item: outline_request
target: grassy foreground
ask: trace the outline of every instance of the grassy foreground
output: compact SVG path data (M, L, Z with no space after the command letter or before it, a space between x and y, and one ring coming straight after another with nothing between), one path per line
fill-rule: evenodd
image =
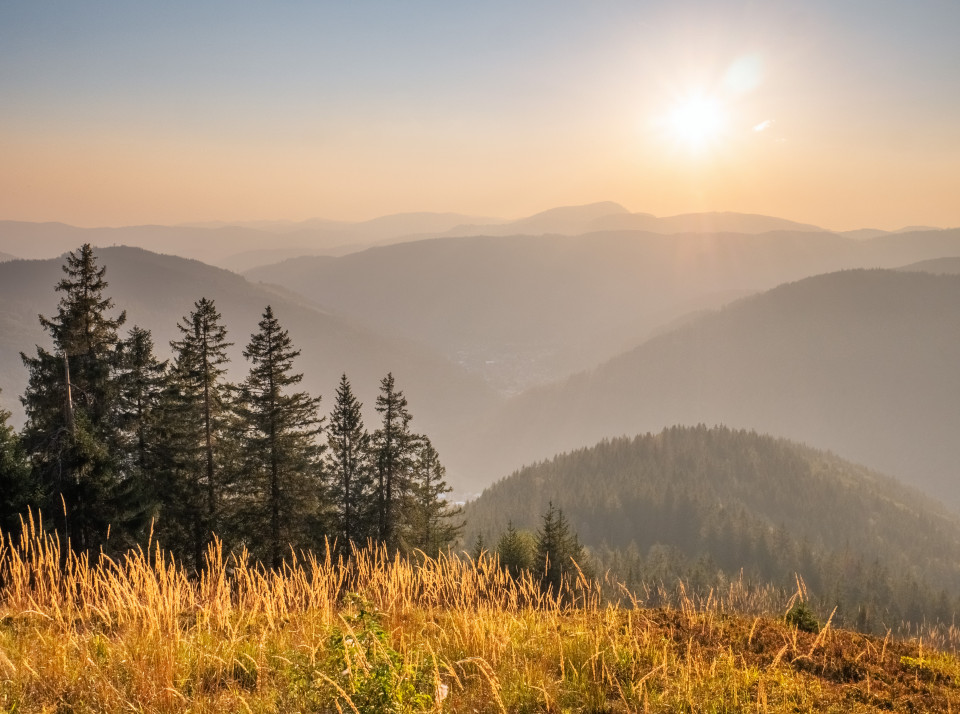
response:
M29 533L0 547L0 711L7 712L533 712L773 712L960 711L960 661L954 655L928 650L919 643L877 639L826 627L817 634L798 631L777 618L731 615L722 606L660 610L602 605L598 586L582 580L570 589L576 608L542 596L530 582L514 583L490 564L443 557L418 564L387 559L382 552L360 552L346 567L330 558L305 560L274 574L209 549L207 570L195 580L156 550L96 564L63 553L56 540Z

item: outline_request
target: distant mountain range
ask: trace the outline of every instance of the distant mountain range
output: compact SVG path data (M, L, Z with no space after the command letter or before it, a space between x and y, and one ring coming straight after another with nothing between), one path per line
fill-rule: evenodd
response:
M957 437L960 384L960 277L880 270L855 270L811 277L739 301L649 341L596 368L550 386L533 389L510 401L494 418L477 445L488 471L475 477L481 484L515 467L612 436L656 430L671 424L723 424L754 429L802 441L896 476L954 506L960 506L956 466L960 461L960 441Z
M309 389L329 397L340 371L347 371L370 414L378 380L390 369L408 396L419 428L434 435L454 482L460 490L478 489L520 465L608 437L682 423L725 423L799 439L900 477L953 504L960 505L954 467L960 460L960 441L954 438L960 392L959 278L919 272L852 271L862 267L895 268L960 255L960 229L884 235L863 241L818 231L777 231L759 234L605 231L578 236L549 235L426 239L379 247L339 257L300 258L249 272L250 279L194 261L128 248L100 249L115 300L137 322L152 330L163 354L178 322L202 294L218 300L234 342L235 376L246 370L239 353L268 301L304 352L302 366ZM61 259L0 263L0 400L14 411L26 377L18 353L46 340L36 316L54 312ZM849 270L786 285L781 283L842 269ZM609 207L582 211L611 216ZM723 304L765 289L720 311ZM520 395L504 404L502 394Z
M303 387L323 397L322 412L332 409L334 391L341 373L347 372L372 428L377 415L373 408L381 378L392 370L398 388L406 393L414 419L412 427L430 435L456 480L459 463L456 453L465 433L474 431L474 420L487 413L498 400L482 380L423 347L408 340L378 335L347 319L324 312L301 297L284 290L255 285L233 273L192 260L152 253L141 249L123 247L97 249L98 261L107 268L108 294L128 315L126 330L135 323L152 331L159 356L170 356L169 341L179 336L175 324L191 311L196 300L203 296L214 299L233 343L230 373L235 379L246 375L248 365L241 355L266 305L270 304L284 328L288 329L296 347L303 350L294 367L304 373ZM54 315L59 297L53 287L62 276L60 259L12 262L0 263L0 403L21 421L22 410L17 399L25 385L27 375L18 353L32 353L36 344L50 346L49 338L39 325L37 314Z
M901 267L900 270L914 272L925 272L937 274L960 275L960 257L945 257L930 260L922 261Z
M381 331L416 339L483 376L499 390L509 394L583 370L642 342L663 326L698 310L715 308L747 293L768 289L784 282L839 269L866 267L898 267L921 259L960 254L960 229L887 235L860 242L822 231L780 231L757 234L729 233L683 233L672 235L632 231L608 231L576 236L561 235L448 238L406 242L336 257L305 257L247 271L250 279L285 286L304 294L332 312L350 317Z
M665 234L688 233L737 233L752 234L773 231L823 232L819 227L767 216L733 213L698 213L659 218L646 213L632 213L613 201L585 205L556 208L517 220L473 217L454 213L401 213L358 222L350 222L315 219L298 222L285 221L217 222L171 226L150 225L118 227L80 228L60 223L30 223L0 220L0 250L28 259L55 257L86 241L101 247L125 245L197 259L238 272L302 255L341 255L373 246L431 237L533 235L572 235L611 230L637 230ZM869 229L847 233L852 238L876 237L886 232Z
M475 236L540 235L544 234L577 235L602 231L642 231L664 234L689 233L735 233L754 234L778 230L823 232L819 227L767 216L727 212L683 214L669 217L659 217L645 213L632 213L617 203L604 202L579 206L555 208L520 220L483 225L471 224L458 226L441 235L446 236Z

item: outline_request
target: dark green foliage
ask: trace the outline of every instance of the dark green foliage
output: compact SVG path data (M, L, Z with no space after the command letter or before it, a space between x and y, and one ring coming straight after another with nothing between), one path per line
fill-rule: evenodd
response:
M320 463L321 449L318 438L321 433L321 420L318 414L320 399L290 389L302 381L302 374L292 372L294 359L300 354L268 305L259 324L259 332L253 334L243 355L251 362L250 374L240 387L237 407L239 432L243 442L241 469L235 484L234 529L245 537L250 552L275 568L280 567L289 548L305 549L313 545L323 499Z
M577 565L583 566L584 552L577 536L572 530L562 511L550 502L547 510L542 517L541 526L536 535L533 569L535 575L540 578L541 587L547 592L560 593L564 582L569 582L577 576Z
M329 659L327 670L339 673L339 688L329 687L337 711L351 710L366 714L383 714L434 711L434 700L430 693L436 685L430 659L426 659L417 669L404 662L404 658L390 646L389 637L379 620L379 614L371 603L351 593L347 601L357 609L357 613L343 617L345 627L334 631L328 641ZM352 708L345 700L340 690L344 690L349 697Z
M190 558L197 569L202 565L204 549L222 525L221 498L227 482L227 465L233 457L235 427L233 420L230 385L225 379L228 343L226 330L212 300L203 297L195 303L195 309L178 324L182 340L172 342L175 360L161 410L164 460L164 497L159 525L163 541L182 556Z
M340 381L327 428L328 442L325 464L330 481L329 490L333 515L333 534L341 552L349 552L350 543L363 544L368 538L376 535L377 516L371 459L370 438L363 425L360 402L354 397L348 378L343 374Z
M414 440L415 449L410 482L410 497L406 500L401 514L403 523L402 542L406 551L421 550L432 557L449 546L458 538L463 529L462 508L448 501L447 496L452 490L445 481L445 469L439 459L439 455L427 437L421 436Z
M158 453L160 443L160 419L162 398L167 385L167 362L156 359L151 333L135 325L130 331L126 340L120 342L118 353L118 397L117 418L121 440L118 445L120 458L121 486L126 485L136 491L142 503L140 513L154 517L162 491L158 480L163 457Z
M470 557L476 562L489 553L486 541L482 532L478 532L476 536L474 543L470 552Z
M536 537L528 531L521 531L516 529L512 522L508 522L506 530L501 533L496 546L496 550L501 566L507 569L510 574L516 579L525 571L533 569L537 544Z
M785 615L785 619L786 623L804 632L815 633L819 631L820 627L819 622L814 612L802 600L798 600Z
M798 573L809 587L811 604L828 613L838 604L835 624L858 624L865 630L880 631L892 621L952 620L960 582L960 522L928 500L890 479L823 452L751 432L702 427L673 427L658 434L610 440L523 470L493 486L466 507L468 542L477 532L500 533L510 520L518 528L534 528L550 497L564 504L564 513L590 549L595 564L638 589L663 583L671 590L679 578L696 590L724 589L741 573L749 583L773 582L792 593Z
M52 337L53 351L38 347L36 357L23 356L30 382L22 399L28 419L20 440L6 424L9 413L0 410L0 528L14 529L27 506L40 508L46 519L76 550L118 552L145 543L152 522L158 541L184 563L199 568L215 533L230 548L245 546L254 558L277 568L289 551L321 547L326 537L334 538L343 552L372 538L394 550L439 552L459 535L458 509L448 504L444 469L428 438L410 432L411 414L390 373L382 381L377 407L384 420L373 441L363 428L361 409L344 374L331 418L328 455L324 461L319 400L296 388L303 376L292 369L298 352L268 306L244 354L251 363L250 374L238 389L226 380L228 333L212 300L203 297L177 326L181 338L170 343L175 355L170 367L155 356L151 332L135 326L123 340L116 335L125 315L109 317L113 302L103 294L108 284L89 244L68 255L57 290L63 293L56 317L40 319Z
M67 275L56 286L55 290L62 293L56 317L50 319L40 316L40 322L52 336L55 351L68 358L74 408L84 410L92 424L98 426L106 421L115 404L114 400L116 387L111 371L115 364L114 355L118 342L117 329L125 323L125 311L115 318L108 317L107 312L113 309L113 300L102 293L109 286L105 279L106 266L99 266L90 244L85 244L76 251L68 254L62 271Z
M123 441L119 416L118 345L117 328L124 323L125 313L111 319L105 313L113 307L111 299L105 296L105 267L99 267L89 243L67 256L63 270L67 276L55 286L62 295L55 318L39 318L53 339L53 354L38 346L36 358L21 354L29 373L29 384L22 398L27 417L22 439L43 493L43 510L76 550L96 550L107 545L108 533L119 550L139 539L149 508L145 501L143 483L124 478L118 445Z
M407 408L407 401L402 392L396 389L392 372L381 380L381 389L376 401L376 410L381 416L381 425L372 436L372 449L376 475L377 538L391 550L399 548L403 525L400 521L405 502L411 495L410 473L413 467L415 435L409 430L411 416Z
M9 534L17 532L20 526L20 517L31 505L36 506L39 495L31 475L30 467L17 435L7 422L10 416L9 412L0 407L0 531Z

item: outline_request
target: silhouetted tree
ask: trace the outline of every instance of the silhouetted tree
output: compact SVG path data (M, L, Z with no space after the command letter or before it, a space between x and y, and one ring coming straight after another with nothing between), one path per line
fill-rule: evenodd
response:
M421 436L412 442L416 444L415 459L412 473L410 498L406 500L401 518L402 525L401 538L407 550L418 549L432 556L449 546L459 537L463 529L462 508L448 501L446 497L452 490L445 481L446 470L440 461L438 453L428 438Z
M481 558L489 555L486 540L482 532L479 532L476 537L472 548L470 552L470 556L475 562L479 562Z
M376 474L377 538L394 551L400 544L400 521L403 515L404 505L411 492L410 474L415 458L415 436L409 429L411 416L407 408L407 401L402 392L396 389L392 372L381 380L381 389L376 401L376 410L381 416L381 426L372 435L373 458Z
M335 535L341 552L348 553L351 543L363 543L367 538L377 535L376 523L371 523L376 517L376 507L370 459L370 438L364 427L361 412L362 406L354 396L348 378L343 374L336 392L334 407L330 415L327 431L328 441L325 464L330 482L330 499L334 511Z
M29 372L28 386L22 398L27 418L22 440L44 492L45 511L77 551L103 547L110 532L123 544L136 537L135 530L144 517L139 507L140 489L121 483L118 445L122 439L117 421L118 385L116 377L117 329L125 320L125 312L112 319L106 314L114 305L103 293L106 288L105 267L99 267L89 243L67 255L63 269L66 275L55 287L62 294L55 318L39 318L53 339L53 354L38 346L36 358L20 354Z
M162 419L165 498L162 505L161 531L168 546L192 558L195 567L202 567L205 546L221 526L220 498L227 481L224 467L234 446L231 404L231 386L225 379L228 343L226 330L212 300L203 297L195 303L194 309L178 326L182 339L171 342L175 357L168 388L163 398Z
M36 485L31 476L30 466L17 435L8 423L10 412L0 408L0 531L9 534L18 532L20 524L20 516L24 514L28 507L37 504L38 495Z
M134 326L119 345L118 362L118 411L117 418L121 436L120 449L121 485L131 489L140 500L143 515L155 515L160 495L159 473L161 461L158 451L160 444L160 407L167 380L168 361L159 361L154 354L154 347L150 331Z
M321 447L317 440L322 430L318 412L320 399L290 389L302 381L302 374L292 372L294 359L301 353L294 348L287 331L282 328L268 305L259 324L259 332L253 334L244 354L251 363L250 373L239 389L238 409L240 433L242 437L242 470L238 480L237 497L240 501L239 524L251 551L275 568L282 566L284 554L289 547L309 548L312 535L317 532L316 521L323 498L320 461Z
M529 532L516 530L512 522L508 522L507 528L500 536L497 543L496 549L501 565L515 578L520 576L522 572L533 569L536 544L536 540Z
M540 579L542 588L546 591L551 590L555 594L560 592L562 582L575 572L574 561L578 564L583 560L583 549L575 533L572 532L562 511L558 509L550 501L547 512L543 515L541 526L537 533L534 568Z

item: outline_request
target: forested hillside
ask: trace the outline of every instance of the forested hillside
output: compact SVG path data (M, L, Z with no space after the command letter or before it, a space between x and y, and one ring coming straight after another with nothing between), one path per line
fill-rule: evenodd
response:
M813 277L744 299L652 340L598 367L559 384L529 392L512 401L494 420L482 441L492 477L525 463L613 436L660 429L671 424L719 424L750 428L831 449L844 457L891 474L954 505L960 505L955 479L960 447L955 428L960 389L960 277L876 270L841 272Z
M517 529L536 529L550 502L562 510L583 543L590 547L597 564L632 583L664 581L669 588L681 577L700 587L722 587L725 578L736 578L740 570L757 582L792 583L795 572L804 579L812 594L829 606L840 605L844 619L874 625L935 615L949 618L960 582L960 519L901 483L824 452L753 432L700 426L669 428L657 434L614 439L525 468L494 484L467 506L468 541L481 534L490 549L510 523ZM941 602L940 589L952 594Z

